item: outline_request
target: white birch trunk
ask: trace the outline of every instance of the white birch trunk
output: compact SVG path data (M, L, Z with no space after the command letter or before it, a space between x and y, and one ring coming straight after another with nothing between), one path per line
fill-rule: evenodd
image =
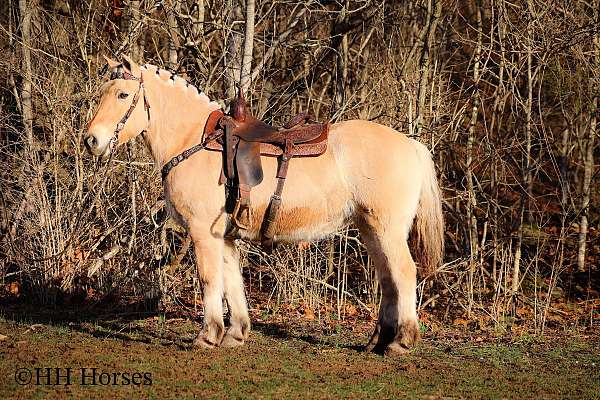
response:
M255 0L246 0L245 32L244 40L243 53L242 66L240 74L240 87L244 93L248 92L251 83L252 61L253 53L254 31L255 7Z

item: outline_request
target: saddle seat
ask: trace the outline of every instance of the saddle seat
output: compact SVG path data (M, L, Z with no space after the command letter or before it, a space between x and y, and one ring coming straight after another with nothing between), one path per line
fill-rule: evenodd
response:
M281 201L281 197L290 159L294 157L316 157L326 152L329 124L306 124L314 118L308 113L298 114L282 127L277 128L255 118L249 111L242 91L231 103L230 112L226 116L220 109L210 114L205 127L203 140L208 136L216 133L220 136L218 140L208 142L206 149L223 152L223 166L220 182L226 184L227 194L226 210L231 216L231 228L227 236L234 237L239 229L248 229L251 221L250 194L251 188L261 183L263 179L261 156L278 157L277 187L270 201L261 226L261 242L266 252L273 249L274 224Z

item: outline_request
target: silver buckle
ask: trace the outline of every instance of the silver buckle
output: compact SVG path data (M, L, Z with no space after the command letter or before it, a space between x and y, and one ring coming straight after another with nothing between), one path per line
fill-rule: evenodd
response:
M116 134L110 139L109 143L109 147L111 152L113 151L118 141L118 135Z

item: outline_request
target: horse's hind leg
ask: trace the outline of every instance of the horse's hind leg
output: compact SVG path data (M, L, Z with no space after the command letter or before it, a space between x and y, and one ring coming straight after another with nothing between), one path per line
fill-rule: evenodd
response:
M250 320L244 290L243 280L239 265L239 252L232 241L225 241L224 254L224 278L225 298L227 302L230 313L230 324L221 343L221 346L230 347L241 346L248 337L250 330Z
M372 216L367 215L359 218L357 222L368 251L374 263L382 293L382 298L378 320L374 333L366 347L366 351L371 351L381 354L392 351L402 353L406 352L418 341L420 337L416 311L416 266L410 254L407 242L406 225L402 223L381 225L377 219Z

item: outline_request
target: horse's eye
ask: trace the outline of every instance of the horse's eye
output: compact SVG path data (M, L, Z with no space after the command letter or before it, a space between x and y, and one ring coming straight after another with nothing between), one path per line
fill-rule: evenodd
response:
M130 95L127 93L122 92L118 94L118 98L123 100L124 99L125 99Z

